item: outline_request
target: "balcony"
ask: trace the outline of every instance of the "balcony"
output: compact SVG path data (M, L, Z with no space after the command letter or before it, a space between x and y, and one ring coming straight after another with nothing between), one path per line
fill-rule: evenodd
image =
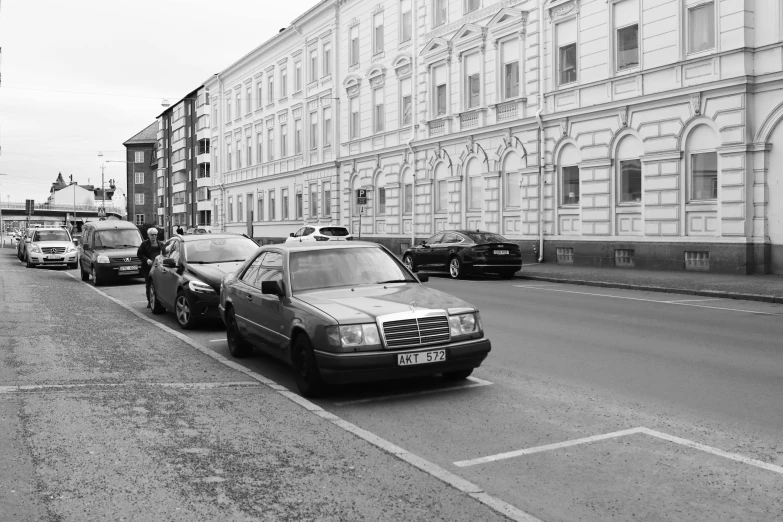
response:
M207 199L209 200L198 201L196 205L198 211L207 211L212 209L212 204L211 200Z
M450 118L446 117L441 117L441 118L427 122L430 137L439 136L446 134L450 134L451 132Z
M211 106L208 104L204 104L199 106L196 108L196 115L197 119L198 117L206 114L210 114L210 110Z
M208 177L201 177L197 178L197 188L208 187L212 187L212 178L207 176Z
M196 163L199 165L207 163L211 162L210 161L210 154L208 151L203 153L197 154L196 159Z
M495 106L496 114L496 122L503 122L510 121L524 117L522 105L526 100L524 98L501 103L500 103Z

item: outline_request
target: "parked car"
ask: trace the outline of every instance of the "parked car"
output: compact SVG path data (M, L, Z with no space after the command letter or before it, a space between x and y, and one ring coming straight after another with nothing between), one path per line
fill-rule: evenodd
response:
M24 260L27 268L45 265L66 265L70 268L75 268L77 263L77 250L69 233L65 229L57 227L42 228L34 228L29 238L25 239L25 256Z
M302 227L292 234L286 239L285 243L301 242L330 241L339 241L354 240L353 236L345 227L337 226L308 226Z
M189 228L185 231L185 235L198 234L207 234L211 233L211 227L203 226L199 226L197 227L193 227Z
M403 255L403 263L414 272L420 269L439 271L447 271L452 278L457 279L469 274L486 273L497 274L504 278L511 278L522 266L521 250L518 245L497 234L479 231L455 230L439 233L411 248L407 249Z
M220 296L220 311L226 326L229 351L233 357L245 357L256 347L292 365L299 392L306 397L324 394L327 385L441 374L448 380L466 379L490 352L491 343L484 335L478 310L467 302L445 293L424 287L426 274L418 278L384 247L378 244L361 242L327 242L265 245L238 270L224 279Z
M175 236L165 243L161 254L154 262L150 273L151 281L149 304L154 315L170 310L174 311L177 321L182 328L187 329L193 328L200 319L219 319L218 307L221 282L226 273L232 272L242 265L257 249L258 245L246 237L230 234L215 234L203 235L193 235Z
M88 281L91 275L95 286L101 286L111 279L133 277L141 277L140 268L141 263L137 255L138 248L142 241L142 237L136 225L127 221L114 220L88 222L82 228L82 234L79 252L79 265L82 281Z
M24 240L31 238L33 233L35 229L34 227L30 227L21 232L17 247L17 256L20 261L24 261L26 259L27 251L27 244L30 242Z

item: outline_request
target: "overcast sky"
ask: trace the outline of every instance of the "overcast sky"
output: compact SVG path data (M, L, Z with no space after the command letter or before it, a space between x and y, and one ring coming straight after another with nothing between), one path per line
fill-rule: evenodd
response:
M79 184L101 185L101 161L97 151L104 151L104 159L125 159L122 143L156 120L163 97L176 101L268 39L312 6L318 0L222 0L218 2L203 0L70 0L0 0L0 46L2 50L0 97L0 174L0 198L17 202L30 198L44 202L59 171L67 181L70 174ZM121 163L106 163L105 179L115 179L119 188L126 191L126 166Z

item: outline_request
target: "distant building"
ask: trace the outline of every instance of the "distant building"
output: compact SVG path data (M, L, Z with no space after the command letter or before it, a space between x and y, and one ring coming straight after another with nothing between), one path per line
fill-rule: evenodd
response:
M138 225L157 223L156 218L155 175L158 163L157 156L157 139L158 123L157 120L122 144L126 147L127 207L128 219Z
M56 181L52 183L50 190L50 194L46 201L50 204L85 206L94 206L98 202L103 201L103 195L101 189L96 188L92 185L79 185L71 177L67 183L59 172ZM112 181L106 191L105 203L109 207L113 201L113 196L116 188Z

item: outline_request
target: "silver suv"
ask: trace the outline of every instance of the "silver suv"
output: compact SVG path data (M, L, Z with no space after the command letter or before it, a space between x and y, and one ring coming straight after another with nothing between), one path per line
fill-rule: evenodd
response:
M70 268L77 268L77 251L69 232L62 228L38 228L33 230L29 239L25 239L26 252L24 260L28 268L44 265L66 265Z

